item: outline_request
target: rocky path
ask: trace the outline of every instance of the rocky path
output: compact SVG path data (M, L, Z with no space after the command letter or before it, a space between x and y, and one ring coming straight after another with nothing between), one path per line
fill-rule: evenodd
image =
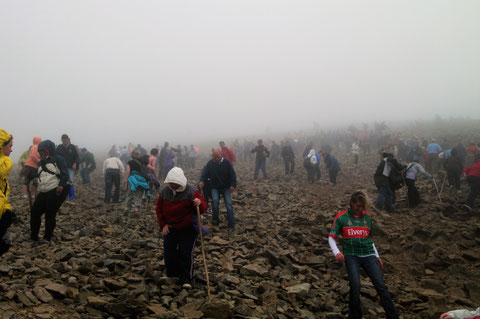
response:
M335 262L328 245L328 234L335 214L346 207L351 193L358 189L365 189L373 199L375 195L372 176L377 163L375 156L368 162L362 161L359 168L349 167L350 159L341 158L342 172L335 187L327 184L324 170L321 183L308 186L302 166L291 179L284 177L282 167L269 167L271 179L252 181L250 167L241 164L236 167L240 185L234 196L234 207L237 219L237 228L235 234L228 234L225 223L217 227L210 225L208 215L202 220L212 232L205 238L212 295L222 302L202 305L206 299L205 279L200 250L196 249L196 267L197 285L191 290L183 290L164 275L162 244L152 204L138 216L125 215L122 205L103 205L103 181L96 171L92 187L79 186L77 199L66 202L58 216L54 242L49 246L28 243L29 221L26 199L21 198L21 186L13 178L11 200L21 220L10 229L14 247L2 258L0 269L0 315L4 318L204 318L344 318L347 309L348 293L347 276L343 266ZM403 199L404 189L398 192L398 210L394 213L372 210L376 245L385 263L384 274L388 286L403 318L435 318L448 309L479 307L480 296L480 213L466 213L458 207L469 189L464 184L461 195L445 189L443 202L439 203L432 185L425 179L419 183L425 202L418 209L410 210ZM381 318L383 311L375 291L368 278L362 279L362 300L367 318ZM190 182L196 182L200 173L196 170L186 172Z

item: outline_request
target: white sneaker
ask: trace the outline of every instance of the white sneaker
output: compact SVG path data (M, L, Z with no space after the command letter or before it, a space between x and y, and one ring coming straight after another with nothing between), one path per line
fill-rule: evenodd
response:
M28 196L27 194L23 194L23 196L21 196L25 199L29 197Z

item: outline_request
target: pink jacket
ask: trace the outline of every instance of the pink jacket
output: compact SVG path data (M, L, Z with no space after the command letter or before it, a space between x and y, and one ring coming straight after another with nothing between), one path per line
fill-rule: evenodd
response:
M37 136L33 138L33 145L30 150L29 157L25 163L26 166L31 166L29 167L37 168L40 158L38 150L38 146L40 143L41 142L41 138Z

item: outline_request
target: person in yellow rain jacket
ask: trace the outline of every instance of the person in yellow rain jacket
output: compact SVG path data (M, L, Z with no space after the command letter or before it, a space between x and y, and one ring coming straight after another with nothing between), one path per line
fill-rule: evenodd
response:
M10 241L8 237L7 231L14 218L14 213L11 206L8 201L8 197L10 190L7 178L12 168L12 160L8 157L12 151L13 141L13 136L2 129L0 129L0 256L7 252L10 247Z

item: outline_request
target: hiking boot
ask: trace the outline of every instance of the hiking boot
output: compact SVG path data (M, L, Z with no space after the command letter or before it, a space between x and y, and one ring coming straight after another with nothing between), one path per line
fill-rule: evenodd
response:
M218 226L220 223L220 221L218 220L212 220L212 225L214 226Z
M235 233L235 227L230 227L229 225L227 232L228 230L228 234L230 235L234 235Z
M51 242L52 241L45 239L41 239L43 240L39 240L38 243L39 244L45 244L49 245Z

